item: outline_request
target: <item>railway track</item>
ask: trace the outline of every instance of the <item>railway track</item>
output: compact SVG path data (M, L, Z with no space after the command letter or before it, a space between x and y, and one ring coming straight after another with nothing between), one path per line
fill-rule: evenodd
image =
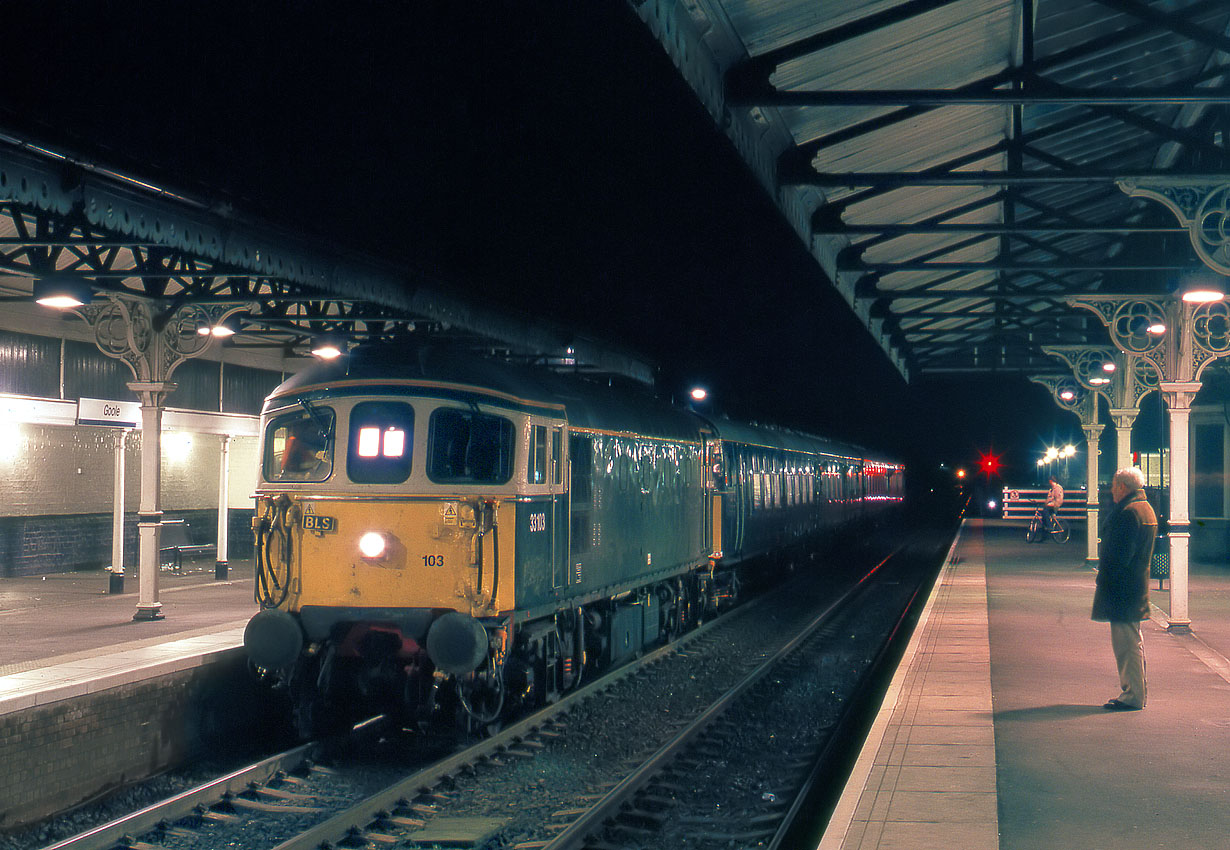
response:
M800 713L800 707L817 706L818 688L861 677L870 662L865 640L847 637L842 612L866 604L867 588L904 584L890 577L898 559L889 559L843 593L814 579L799 579L618 670L491 737L387 785L365 767L322 767L311 745L266 760L123 819L51 846L48 850L108 850L112 848L277 848L431 846L437 842L491 848L620 847L666 831L693 839L710 835L716 846L785 834L817 780L816 756L847 721L840 716L851 694L828 694L840 707ZM733 767L732 753L759 753L769 765ZM771 719L774 730L753 728L755 715ZM713 800L731 792L725 811ZM778 747L801 729L810 734Z

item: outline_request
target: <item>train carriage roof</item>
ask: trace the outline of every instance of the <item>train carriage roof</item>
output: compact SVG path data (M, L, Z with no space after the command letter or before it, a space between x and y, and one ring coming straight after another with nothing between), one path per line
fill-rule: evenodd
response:
M816 436L753 423L749 424L740 423L725 419L712 419L711 424L723 440L763 447L816 454L828 454L850 458L862 458L867 454L863 448Z
M516 400L526 408L563 406L571 427L633 434L664 439L699 441L700 419L645 392L620 385L608 385L539 368L522 367L447 351L423 350L411 353L401 349L359 348L343 359L313 366L291 377L272 392L270 399L289 397L306 388L352 381L433 382L467 388L480 395L502 395Z

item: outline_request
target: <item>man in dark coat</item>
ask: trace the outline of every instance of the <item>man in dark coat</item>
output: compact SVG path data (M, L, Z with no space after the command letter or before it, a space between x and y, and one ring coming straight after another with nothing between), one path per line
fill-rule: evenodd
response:
M1110 623L1112 644L1119 674L1121 693L1103 706L1109 710L1140 710L1146 705L1145 661L1139 621L1149 618L1148 581L1149 569L1157 528L1157 518L1143 491L1144 476L1138 468L1119 469L1112 478L1111 491L1114 505L1100 531L1101 539L1099 564L1091 619Z

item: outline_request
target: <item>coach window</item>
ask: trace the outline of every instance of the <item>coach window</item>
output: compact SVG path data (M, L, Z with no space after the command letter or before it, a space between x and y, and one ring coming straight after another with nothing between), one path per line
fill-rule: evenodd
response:
M265 479L271 482L296 481L323 481L331 475L334 449L334 413L332 409L313 406L297 408L293 413L272 419L265 434L264 463Z
M432 413L429 426L427 471L429 479L438 483L502 484L508 481L512 473L514 430L512 422L505 418L474 411L440 407Z
M409 477L411 466L411 451L414 421L414 409L404 402L363 402L353 407L349 419L349 446L346 465L349 478L356 483L402 483Z

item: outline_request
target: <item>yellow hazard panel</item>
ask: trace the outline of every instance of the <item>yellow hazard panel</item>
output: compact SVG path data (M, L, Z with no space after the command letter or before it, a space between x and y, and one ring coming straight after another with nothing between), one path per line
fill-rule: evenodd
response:
M355 607L452 608L476 615L495 614L491 594L496 559L491 525L508 521L508 533L499 535L499 609L512 607L513 588L513 504L496 506L486 522L481 521L482 510L474 500L397 500L299 499L294 533L297 540L296 574L292 582L289 606L293 611L306 605Z

